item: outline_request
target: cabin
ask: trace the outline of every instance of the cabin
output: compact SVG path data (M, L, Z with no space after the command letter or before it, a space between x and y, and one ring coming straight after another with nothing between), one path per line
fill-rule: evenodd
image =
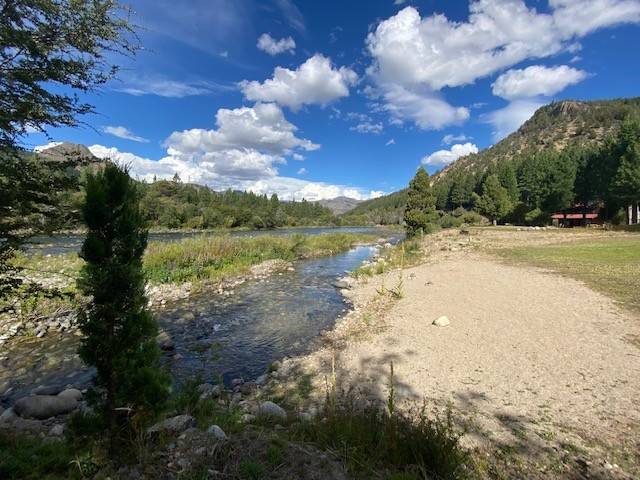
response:
M598 207L592 207L580 205L575 205L575 206L556 213L552 214L551 218L554 225L561 228L584 227L592 225L602 225L603 222L599 215L599 211Z

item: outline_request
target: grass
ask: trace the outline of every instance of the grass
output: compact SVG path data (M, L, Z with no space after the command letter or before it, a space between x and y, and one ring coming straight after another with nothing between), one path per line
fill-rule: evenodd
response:
M420 262L423 258L420 239L407 239L392 248L386 248L382 250L379 259L374 263L360 267L351 273L356 278L365 277L369 277L382 274L394 269L410 267Z
M582 281L595 290L608 295L626 308L640 312L640 264L640 238L613 238L586 242L581 241L577 242L553 245L518 247L497 250L496 253L503 258L514 263L527 264L549 269Z

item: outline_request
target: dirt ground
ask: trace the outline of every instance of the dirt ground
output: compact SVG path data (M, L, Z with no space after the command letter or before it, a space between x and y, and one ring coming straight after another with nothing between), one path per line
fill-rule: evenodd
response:
M427 263L403 271L403 298L383 301L382 288L392 288L400 279L398 271L359 282L348 294L357 308L328 335L329 346L303 360L307 367L326 372L333 358L340 386L383 399L387 395L391 361L395 372L395 393L400 401L440 408L449 404L465 429L464 443L489 455L489 463L500 462L530 478L636 478L640 473L640 347L628 339L640 335L640 320L635 314L621 310L612 300L576 281L542 269L508 265L489 253L495 247L565 242L623 234L604 232L564 232L553 230L478 229L465 236L453 229L426 239ZM443 327L432 325L433 319L447 315L451 325Z

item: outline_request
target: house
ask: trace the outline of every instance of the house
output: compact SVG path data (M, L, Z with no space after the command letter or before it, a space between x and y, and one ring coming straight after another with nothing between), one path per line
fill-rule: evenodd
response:
M598 207L592 207L581 205L575 205L575 206L556 213L552 214L551 218L554 225L562 228L583 227L591 225L602 225L603 221L599 216L599 211Z

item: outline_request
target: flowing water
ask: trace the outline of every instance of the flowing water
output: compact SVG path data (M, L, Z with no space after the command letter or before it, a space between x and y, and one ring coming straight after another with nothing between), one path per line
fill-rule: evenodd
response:
M307 352L314 348L320 331L332 328L336 320L349 306L332 282L374 255L375 247L361 246L334 256L295 262L295 271L275 274L263 280L247 282L235 288L233 295L224 298L213 291L202 292L168 305L156 314L159 326L171 336L175 343L175 355L163 357L163 362L171 371L178 385L187 379L199 376L206 380L213 381L221 376L227 384L234 378L253 379L265 372L274 360ZM0 354L0 393L12 387L2 400L6 405L10 400L24 395L37 385L66 384L85 387L90 381L93 372L83 367L75 352L78 337L67 334L39 339L27 339L12 346L11 350ZM368 229L394 241L400 240L400 235L380 230Z

